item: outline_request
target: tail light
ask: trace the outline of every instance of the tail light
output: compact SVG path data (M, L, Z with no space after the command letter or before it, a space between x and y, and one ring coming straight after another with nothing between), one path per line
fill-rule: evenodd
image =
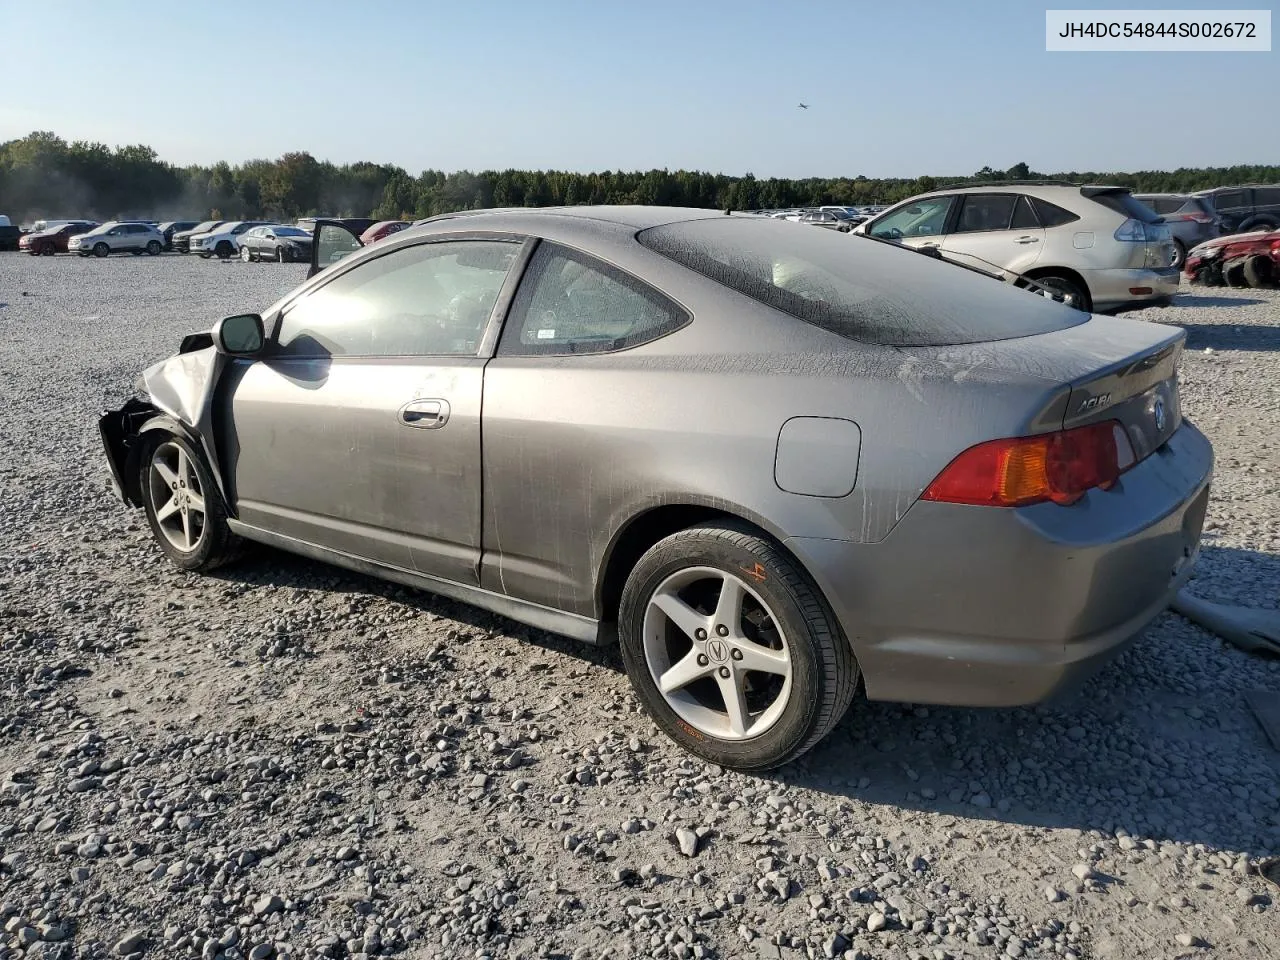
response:
M1057 432L1027 437L994 440L973 446L956 457L923 492L922 500L986 506L1019 507L1048 501L1067 506L1079 500L1089 489L1110 489L1122 473L1136 462L1133 448L1121 423L1113 420Z

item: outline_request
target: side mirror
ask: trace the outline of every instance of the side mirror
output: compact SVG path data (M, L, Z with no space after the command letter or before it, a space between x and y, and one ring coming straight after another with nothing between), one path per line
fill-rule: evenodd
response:
M228 317L218 321L214 326L211 333L214 345L220 353L234 356L253 356L261 351L265 338L263 320L259 314L248 314Z

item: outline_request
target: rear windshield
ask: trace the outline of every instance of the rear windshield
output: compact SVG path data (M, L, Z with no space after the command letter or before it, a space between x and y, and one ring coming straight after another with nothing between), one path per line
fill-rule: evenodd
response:
M1088 315L1016 289L1012 285L886 242L824 230L807 230L774 220L736 216L674 223L641 231L637 239L647 247L707 277L760 302L848 339L891 346L955 345L1035 335L1073 326L1088 320Z
M1159 215L1148 206L1128 192L1120 191L1095 194L1091 199L1114 211L1126 217L1146 223L1154 223L1160 219Z

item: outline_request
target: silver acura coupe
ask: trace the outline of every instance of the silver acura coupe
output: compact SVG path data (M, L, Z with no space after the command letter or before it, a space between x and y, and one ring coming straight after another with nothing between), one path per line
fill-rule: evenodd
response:
M209 571L253 540L460 600L589 643L618 642L629 679L658 726L689 751L732 768L777 767L810 749L842 717L861 679L868 698L919 703L1003 706L1040 702L1112 657L1170 602L1196 557L1214 459L1209 442L1180 412L1176 370L1185 339L1181 329L1089 314L896 245L763 218L697 210L635 206L468 212L429 220L365 249L340 223L317 224L311 278L263 313L228 317L143 374L144 392L99 421L112 475L123 500L145 511L160 549L184 570Z

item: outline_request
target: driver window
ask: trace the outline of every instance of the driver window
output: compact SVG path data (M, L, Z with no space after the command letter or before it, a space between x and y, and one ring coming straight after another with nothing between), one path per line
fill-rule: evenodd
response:
M605 264L550 242L543 241L529 266L506 323L499 351L501 355L530 355L598 353L628 348L661 337L683 326L690 318L685 311L639 280Z
M940 196L914 201L876 221L870 229L871 235L879 238L894 239L942 235L948 215L955 198L951 196Z
M370 259L302 297L283 313L277 338L277 355L303 357L474 356L509 269L520 249L520 243L511 241L462 241L421 244Z

